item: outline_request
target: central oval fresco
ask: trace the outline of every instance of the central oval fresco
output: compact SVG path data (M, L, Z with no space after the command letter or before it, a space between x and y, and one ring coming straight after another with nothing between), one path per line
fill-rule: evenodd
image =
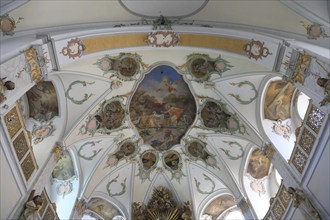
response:
M141 82L135 92L131 100L129 109L130 119L143 139L145 144L151 145L154 149L162 151L170 149L173 146L179 143L181 139L192 124L196 115L196 105L194 97L182 76L173 67L166 65L162 65L154 68L145 77Z

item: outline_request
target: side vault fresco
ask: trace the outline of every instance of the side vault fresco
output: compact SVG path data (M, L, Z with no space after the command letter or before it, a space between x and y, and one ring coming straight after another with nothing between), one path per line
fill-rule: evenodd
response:
M196 105L195 100L188 86L181 75L173 68L167 65L161 65L156 67L149 73L145 77L139 85L131 100L129 110L131 120L146 144L150 145L157 150L167 150L176 144L180 143L180 139L184 136L187 130L194 121L196 113Z

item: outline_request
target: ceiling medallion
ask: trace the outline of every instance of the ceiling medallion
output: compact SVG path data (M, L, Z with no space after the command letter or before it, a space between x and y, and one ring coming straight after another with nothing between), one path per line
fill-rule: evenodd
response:
M217 74L221 77L223 72L230 70L233 66L229 64L229 61L222 59L220 55L218 57L214 58L210 58L209 55L205 54L199 54L195 53L188 56L187 57L187 62L184 64L179 66L180 69L188 71L188 73L192 76L192 80L199 82L204 82L208 80L210 78L212 74Z
M25 18L20 17L15 21L14 19L7 14L3 14L5 15L0 16L0 29L3 33L3 36L10 36L14 35L14 29L16 28L16 24L20 23L21 20Z
M117 77L121 80L128 81L136 80L142 66L143 70L144 69L149 66L148 65L142 62L141 56L135 53L134 54L130 53L120 53L119 55L114 57L109 55L106 55L95 63L93 64L97 65L97 67L103 71L103 75L110 73L111 74L109 77L110 79L113 75Z
M196 104L195 99L190 89L180 73L179 74L173 67L166 65L161 65L152 69L150 73L146 74L144 78L140 83L131 99L129 110L131 121L144 141L145 144L150 144L155 150L165 151L180 143L181 138L183 137L194 121L196 114Z
M96 132L103 134L109 134L113 131L118 130L122 128L125 120L125 108L122 102L123 97L115 97L111 99L102 102L98 109L95 113L89 115L86 120L86 123L81 126L79 134L84 134L88 133L93 136Z
M268 48L266 47L264 47L264 42L258 41L260 40L255 41L253 38L252 40L243 46L243 49L246 53L249 59L253 58L256 60L264 58L262 57L267 57L268 55L272 55L272 53L270 53Z

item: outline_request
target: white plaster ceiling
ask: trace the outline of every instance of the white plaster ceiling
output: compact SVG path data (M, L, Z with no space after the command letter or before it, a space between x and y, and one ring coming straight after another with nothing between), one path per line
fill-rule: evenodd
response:
M262 101L261 94L264 90L265 82L269 79L275 63L279 42L273 39L267 41L266 46L273 52L268 57L259 60L250 59L245 56L219 50L194 47L157 48L143 47L99 51L76 59L70 59L61 53L62 49L71 38L63 35L54 42L61 71L49 73L48 78L55 84L59 97L61 112L56 124L56 137L62 134L62 143L69 148L76 162L79 180L79 196L88 200L96 195L112 201L124 210L123 213L130 213L131 202L146 202L151 195L153 186L163 185L171 188L178 200L182 202L191 200L196 214L212 195L224 191L229 192L237 198L245 191L242 181L249 152L253 147L260 147L263 141L260 137L263 128L260 126ZM80 133L80 129L84 124L89 115L93 114L104 100L123 95L132 95L144 76L149 73L150 68L143 69L134 81L123 81L119 89L111 90L111 83L119 79L106 76L95 64L103 55L117 56L122 52L139 54L143 62L153 67L162 64L170 64L176 68L186 62L189 55L195 53L206 54L213 58L220 56L234 66L221 76L214 74L210 77L209 84L215 83L213 88L186 78L198 104L204 96L225 102L230 112L235 113L245 126L248 134L240 135L217 132L193 127L189 129L183 139L192 137L200 139L207 144L207 149L216 159L218 167L213 167L200 160L194 161L182 152L186 149L184 141L173 147L182 157L182 179L172 179L171 173L165 170L161 160L164 152L156 152L160 159L150 174L149 179L141 180L139 173L139 162L141 154L146 150L152 150L151 146L145 145L133 127L127 112L124 128L114 131L109 135L97 133L93 135ZM149 17L157 17L161 14L172 17L183 17L191 15L188 19L201 21L211 25L216 23L233 24L240 26L262 28L304 35L305 29L299 24L304 18L292 11L280 2L276 1L197 1L185 8L180 7L188 1L176 1L172 4L155 1L158 5L151 5L154 9L151 14L149 7L144 6L150 2L144 1L138 8L129 1L121 1L126 6L136 13ZM32 0L10 13L14 17L24 16L23 22L17 25L17 32L53 27L81 27L88 25L93 28L109 22L130 24L141 20L140 16L131 14L117 1L64 1ZM120 142L126 138L135 138L138 142L139 154L130 159L121 160L116 166L106 167L109 156L117 150ZM64 94L75 80L94 82L85 88L79 87L71 91L71 95L79 99L86 94L94 93L91 98L79 105L72 103ZM230 94L239 93L244 100L255 95L249 86L237 88L231 85L243 81L250 81L258 92L258 97L247 105L241 104ZM121 183L126 183L126 190L123 195L111 197L106 189L111 180L117 180L113 185L112 192L118 192L123 189ZM81 150L82 155L92 155L99 152L92 160L87 160L77 154ZM257 35L251 32L239 38L251 39ZM231 159L226 150L234 155L240 155L239 159ZM221 33L226 36L233 34L222 28ZM136 31L124 27L121 33ZM129 108L129 101L124 100L125 110ZM47 158L37 158L43 165ZM202 182L198 191L196 180ZM89 33L78 37L86 37L94 35ZM237 146L242 146L244 153L242 154ZM205 173L212 181L205 181ZM181 11L173 10L169 7L180 8ZM48 142L44 142L42 149L48 146ZM233 149L229 142L237 143ZM159 9L164 3L167 9ZM200 189L211 193L199 193ZM212 35L212 31L202 30ZM197 119L194 125L199 125ZM112 29L114 34L117 29ZM40 151L37 155L43 155ZM84 145L89 146L82 149Z

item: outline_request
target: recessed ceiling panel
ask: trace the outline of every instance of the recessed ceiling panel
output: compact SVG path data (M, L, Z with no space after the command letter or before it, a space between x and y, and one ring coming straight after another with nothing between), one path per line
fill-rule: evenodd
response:
M166 17L187 17L195 14L201 10L207 4L208 0L196 0L192 1L182 0L165 0L167 1L159 0L149 0L145 1L133 0L135 1L129 0L120 0L121 5L132 14L143 17L158 17L162 15Z

